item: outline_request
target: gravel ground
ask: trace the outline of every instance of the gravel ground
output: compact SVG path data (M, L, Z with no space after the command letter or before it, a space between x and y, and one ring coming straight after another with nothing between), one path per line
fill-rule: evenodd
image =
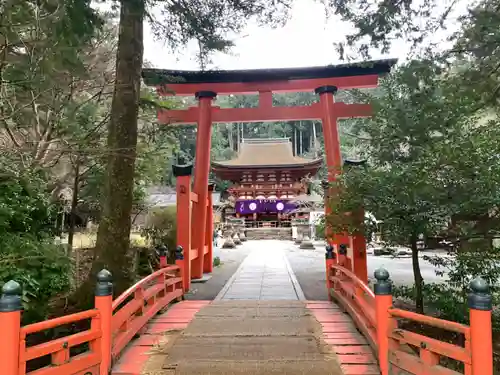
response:
M314 249L301 249L290 241L287 247L287 256L290 264L305 295L308 300L327 300L328 298L325 286L325 253L324 246L318 244ZM388 256L375 256L368 253L368 276L370 281L374 283L373 274L378 267L385 267L389 272L394 283L398 285L413 285L413 272L412 268L411 257L403 257L395 258ZM419 254L419 262L423 278L427 282L441 282L447 277L437 276L435 272L436 268L423 258L426 255L430 256L438 254L443 255L441 252L426 251Z
M301 249L291 241L282 241L285 246L286 256L307 300L327 300L328 298L325 286L325 253L324 246L318 243L315 249ZM215 268L210 280L204 283L198 283L192 284L192 288L185 298L191 300L210 300L214 299L253 248L268 246L271 252L276 245L273 240L267 241L248 241L234 249L217 249L213 255L221 257L221 265ZM368 253L368 275L371 280L374 271L383 265L389 272L393 281L399 285L411 285L413 281L413 274L410 257L393 258L388 256L374 256ZM432 255L432 252L420 253L420 264L423 277L426 282L441 282L443 278L435 275L435 268L428 262L421 258L425 255Z
M317 247L314 249L301 249L296 245L289 241L289 246L287 246L286 255L294 273L302 289L307 300L312 300L325 301L329 299L326 291L324 251L322 247Z
M213 300L231 277L236 271L241 263L252 250L250 245L246 242L233 249L214 249L214 256L219 256L221 262L220 266L215 267L210 279L204 283L197 283L191 284L191 291L184 296L188 300Z

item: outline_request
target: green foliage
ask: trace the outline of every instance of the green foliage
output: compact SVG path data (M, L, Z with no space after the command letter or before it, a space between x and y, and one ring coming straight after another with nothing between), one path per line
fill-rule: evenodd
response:
M497 306L500 301L498 285L500 278L500 269L498 265L500 258L500 249L496 248L488 252L488 256L484 257L484 251L472 251L452 253L445 257L441 256L425 256L424 258L437 267L439 275L446 277L443 283L424 284L423 295L428 311L436 312L438 316L448 320L469 324L469 311L467 299L470 291L469 285L475 275L481 275L490 285L493 298L493 305ZM404 298L413 298L415 291L413 286L399 286L394 288L394 296ZM494 309L493 322L494 331L500 331L500 313Z
M3 157L0 166L0 285L12 279L20 283L23 288L24 322L31 322L45 319L48 313L51 300L69 288L70 264L62 246L55 245L52 233L54 229L54 216L56 207L50 203L50 196L45 189L47 181L39 170L31 173L16 167L13 161Z
M65 253L63 246L54 244L52 238L41 239L32 234L15 234L6 232L1 235L0 244L0 281L1 285L10 280L15 280L21 284L23 292L23 305L24 309L23 318L23 323L30 323L46 319L50 311L51 302L56 297L69 290L71 270L69 260Z
M500 172L496 162L500 132L495 120L484 122L474 109L479 97L472 95L464 96L455 77L444 79L444 75L437 65L428 61L417 61L400 68L382 83L383 96L368 96L375 109L374 118L358 125L357 131L367 138L365 153L370 165L365 169L354 168L347 170L343 177L339 202L332 202L342 211L350 212L361 205L383 223L385 239L401 244L409 244L411 236L430 236L440 234L467 238L465 222L455 226L452 234L450 222L459 223L459 217L466 217L476 230L475 234L484 236L496 230L496 213L486 214L489 208L498 206L499 200ZM338 225L349 225L349 217L334 217ZM480 225L480 215L489 217L488 225Z
M213 261L213 266L215 267L219 267L221 265L221 261L219 257L215 257Z
M315 228L315 232L316 238L325 239L326 237L326 222L324 216L322 216L317 222Z
M500 133L497 116L485 117L485 112L477 111L477 105L482 100L480 92L463 87L461 76L451 73L433 60L412 61L396 70L381 83L381 92L373 94L359 94L360 100L371 101L375 111L373 119L358 123L356 131L366 139L364 155L368 160L368 167L347 168L338 183L337 192L331 203L334 212L355 212L361 206L379 221L384 240L389 243L411 247L413 254L414 288L417 307L422 312L425 297L425 290L440 291L444 302L454 290L465 294L469 278L486 273L487 268L477 256L478 252L493 257L492 238L500 232L500 225L498 209L500 201L500 171L498 162ZM452 241L456 250L448 264L452 278L445 286L425 285L420 273L417 240L438 237ZM338 230L354 231L357 226L351 215L331 215L328 219L330 224ZM369 233L378 223L368 220L363 227ZM467 255L472 250L476 257Z
M145 225L140 234L147 239L152 246L165 245L169 252L167 257L171 263L174 259L176 243L177 223L176 209L175 205L170 207L152 209L147 216Z
M0 233L12 233L21 234L28 233L41 238L52 231L55 207L50 204L50 197L45 190L46 179L44 179L42 171L27 172L19 169L14 165L8 165L14 161L4 157L0 159L4 166L0 165Z
M499 40L500 10L496 0L481 0L467 4L463 1L443 0L406 0L395 2L368 2L364 0L329 0L329 4L335 7L335 12L354 26L354 31L347 36L344 42L336 44L341 57L353 58L360 55L364 58L370 57L376 49L385 54L391 51L396 41L411 46L410 55L414 57L424 56L441 62L443 66L452 65L459 61L467 63L467 69L455 73L462 77L462 87L482 95L481 101L477 103L478 108L493 106L497 106L500 92L498 72L498 61L500 57ZM448 42L443 45L443 39Z

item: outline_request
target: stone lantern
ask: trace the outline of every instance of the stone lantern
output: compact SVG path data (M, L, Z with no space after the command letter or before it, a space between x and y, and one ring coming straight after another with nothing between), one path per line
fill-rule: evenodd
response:
M236 246L233 240L233 232L232 225L227 223L224 225L223 232L223 243L222 248L235 248Z

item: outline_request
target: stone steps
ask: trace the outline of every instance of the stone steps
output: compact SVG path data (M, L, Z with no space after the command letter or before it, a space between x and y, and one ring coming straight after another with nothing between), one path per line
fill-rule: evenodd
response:
M292 228L248 228L244 231L248 240L292 240Z

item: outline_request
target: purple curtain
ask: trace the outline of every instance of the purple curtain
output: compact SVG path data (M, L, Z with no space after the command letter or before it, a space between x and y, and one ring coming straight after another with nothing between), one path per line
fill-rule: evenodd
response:
M259 199L255 200L236 200L236 212L243 215L257 213L287 213L297 208L296 204L288 201L276 199Z

